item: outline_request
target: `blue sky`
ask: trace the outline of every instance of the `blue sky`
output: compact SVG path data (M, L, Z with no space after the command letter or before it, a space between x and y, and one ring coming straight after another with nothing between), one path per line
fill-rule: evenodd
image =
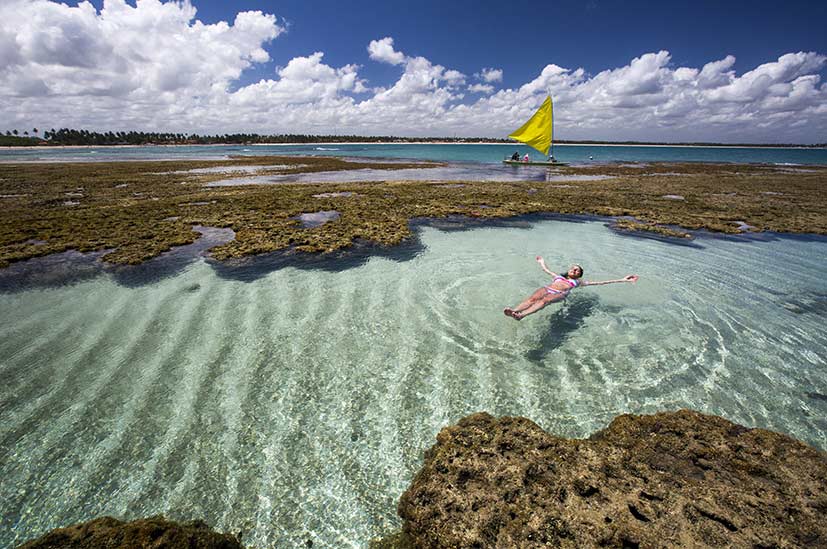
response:
M675 65L699 66L729 54L736 56L735 71L740 73L789 52L808 51L827 53L827 1L777 1L725 2L718 1L668 2L570 0L547 2L537 5L527 2L449 0L379 1L374 0L342 1L328 0L232 1L195 1L199 19L207 23L232 20L239 11L258 10L274 14L289 25L286 34L266 47L273 61L247 70L238 84L245 85L273 75L273 69L295 57L324 51L326 63L336 66L357 62L364 65L363 73L375 85L387 85L399 77L396 70L369 62L366 45L372 40L392 35L397 46L409 55L420 56L471 75L483 67L503 67L505 87L516 87L534 77L549 62L565 67L582 67L592 73L623 65L643 53L662 50L671 51ZM95 0L92 4L101 8L103 0Z
M819 107L827 96L827 2L609 2L568 0L541 4L476 1L354 2L320 0L238 1L195 0L171 4L153 0L95 0L90 3L7 0L0 35L0 96L10 102L0 113L14 121L48 116L66 102L65 125L130 125L142 130L164 123L172 131L273 131L376 134L383 130L399 135L501 135L539 104L544 86L555 94L560 132L564 138L682 140L766 141L826 141L827 113ZM52 108L39 113L37 105L53 101ZM487 81L480 73L484 68L495 69Z

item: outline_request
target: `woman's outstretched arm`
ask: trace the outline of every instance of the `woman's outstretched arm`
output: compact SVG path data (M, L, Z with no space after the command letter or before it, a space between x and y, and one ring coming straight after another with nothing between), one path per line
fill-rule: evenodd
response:
M621 279L601 281L583 281L581 286L607 285L606 284L629 282L636 282L640 278L636 275L628 275Z
M536 260L543 270L545 272L551 276L553 277L558 275L555 273L549 270L546 265L543 258L540 256L536 256Z

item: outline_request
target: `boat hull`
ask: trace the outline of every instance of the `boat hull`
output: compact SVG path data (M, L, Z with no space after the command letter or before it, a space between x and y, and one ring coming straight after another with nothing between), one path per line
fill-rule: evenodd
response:
M503 160L503 164L518 166L568 166L568 163L553 161L529 161L529 162L509 160Z

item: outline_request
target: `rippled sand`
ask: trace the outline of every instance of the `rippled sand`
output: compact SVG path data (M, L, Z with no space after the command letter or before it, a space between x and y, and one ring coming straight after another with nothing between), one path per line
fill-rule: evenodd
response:
M288 267L239 280L201 260L162 280L124 285L108 273L70 285L0 294L0 517L0 546L18 543L57 526L103 514L135 517L162 513L181 518L202 518L221 529L244 532L244 542L253 546L296 546L309 539L324 546L360 545L399 526L394 507L440 428L473 411L527 416L558 436L588 436L616 415L690 407L747 425L776 429L827 449L827 337L823 329L827 312L827 239L798 237L746 242L702 238L692 247L618 235L597 222L542 221L522 228L492 227L456 232L421 229L422 252L406 262L376 256L360 266L339 271ZM579 261L590 279L617 278L633 271L641 276L640 283L577 289L569 300L519 322L503 317L502 307L514 304L548 280L533 260L539 252L554 270Z

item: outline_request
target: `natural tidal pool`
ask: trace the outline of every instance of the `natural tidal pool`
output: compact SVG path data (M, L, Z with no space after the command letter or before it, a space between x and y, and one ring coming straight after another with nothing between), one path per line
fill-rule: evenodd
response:
M243 271L197 259L162 276L152 276L152 264L130 277L121 271L87 275L70 284L19 286L0 294L0 546L14 545L56 527L106 514L131 518L163 513L173 518L202 518L219 530L242 531L244 543L254 547L299 546L311 540L315 547L366 546L368 541L400 527L395 505L441 428L472 412L527 416L555 435L586 437L621 413L645 413L689 407L749 426L775 429L827 450L827 238L769 236L751 241L704 237L687 246L617 234L600 222L541 220L447 232L428 225L418 229L418 253L389 254L327 268L280 263L277 270L250 259ZM568 300L518 322L501 314L548 280L533 259L539 253L555 271L578 261L591 281L638 273L640 282L576 289Z

